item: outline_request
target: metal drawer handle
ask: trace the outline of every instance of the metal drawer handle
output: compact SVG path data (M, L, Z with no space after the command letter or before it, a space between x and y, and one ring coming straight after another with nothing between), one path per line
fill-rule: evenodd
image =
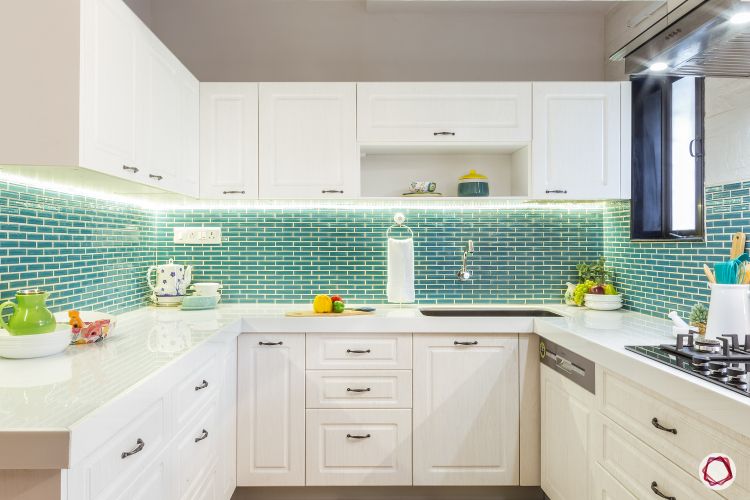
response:
M204 379L200 385L196 386L195 387L195 391L199 391L208 387L208 382Z
M567 194L567 190L546 190L545 193L548 194Z
M274 346L283 345L283 341L275 342L261 342L263 341L259 342L259 345L264 346Z
M371 437L371 434L361 435L355 435L347 434L346 437L350 439L366 439Z
M455 132L445 131L442 131L438 132L434 132L433 135L436 136L454 136L456 135Z
M357 354L367 354L371 352L371 350L370 349L362 350L355 350L347 349L346 353Z
M132 172L134 174L140 171L139 170L137 167L132 167L127 165L123 165L122 168L124 170Z
M368 387L368 388L361 389L357 389L347 388L347 392L353 392L357 393L370 392L371 390L372 389Z
M154 179L158 181L161 181L163 178L163 176L154 174L149 174L149 178Z
M651 490L659 497L668 500L677 500L676 497L672 496L668 496L664 494L658 489L658 484L654 480L651 484Z
M197 443L207 438L208 436L208 431L204 429L203 428L201 435L193 440Z
M244 190L230 190L226 191L223 191L224 196L225 195L232 194L244 194L247 192Z
M324 194L342 194L345 192L342 190L337 190L330 189L326 190L322 190L321 193Z
M656 417L654 417L651 422L654 427L660 430L671 433L676 435L678 431L674 428L667 428L661 425Z
M455 341L454 340L454 345L461 345L465 346L474 345L478 345L478 341L467 342Z
M136 440L137 446L132 450L127 452L123 452L121 455L121 459L124 459L128 457L136 454L140 452L144 449L145 445L144 441L140 438Z

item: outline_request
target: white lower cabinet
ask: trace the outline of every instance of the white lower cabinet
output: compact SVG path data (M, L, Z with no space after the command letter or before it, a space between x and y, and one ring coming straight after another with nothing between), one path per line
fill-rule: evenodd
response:
M592 461L591 440L593 415L596 408L595 396L546 366L542 365L540 378L541 402L541 486L545 493L554 500L580 500L589 498L589 477Z
M239 486L304 486L305 479L305 334L244 334L239 338L238 353L237 481Z
M593 464L592 468L589 475L591 479L589 487L590 495L581 499L589 498L592 500L638 500L638 498L629 491L598 464Z
M361 410L307 410L306 425L306 466L308 486L395 486L412 484L411 410Z
M118 500L162 500L174 498L172 483L172 479L174 475L172 456L169 450L165 450L157 459L141 469L141 474L135 477L133 481L123 489L117 490L121 492L120 496L105 497L108 498L115 498ZM68 495L68 500L72 500L77 499L77 497Z
M217 458L217 439L220 433L217 423L217 401L211 401L208 406L195 413L199 416L184 427L177 437L176 454L177 460L178 498L190 498L193 491L201 489L201 483L195 481L207 475L215 466Z
M499 335L445 335L418 334L414 336L414 436L414 485L519 485L519 398L518 339L517 334Z

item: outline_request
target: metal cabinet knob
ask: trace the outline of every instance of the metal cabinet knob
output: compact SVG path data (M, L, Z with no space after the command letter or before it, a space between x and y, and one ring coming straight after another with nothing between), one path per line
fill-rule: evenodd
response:
M321 193L324 194L342 194L345 192L342 190L329 189L327 190L322 190Z
M121 459L124 459L128 457L136 454L140 452L144 449L145 445L145 443L142 439L138 438L136 442L137 446L133 449L132 450L127 452L123 452L121 455Z
M669 496L664 494L658 489L658 485L656 481L651 482L651 490L659 497L668 500L678 500L673 496Z
M122 168L123 170L128 171L129 171L134 174L140 171L139 170L137 167L132 167L127 165L123 165Z
M347 434L346 437L350 439L366 439L371 437L371 434L361 435L355 435Z
M208 436L208 431L204 429L203 428L201 435L193 440L197 443L207 438Z
M447 131L440 131L432 133L435 136L455 136L456 134L455 132Z
M158 181L161 181L163 178L163 176L154 174L149 174L149 178L154 179Z
M674 428L668 428L661 425L656 417L654 417L651 422L654 427L658 429L666 432L671 433L676 435L678 431Z
M208 383L206 380L203 380L201 384L197 386L195 386L195 391L199 391L204 389L207 388L209 384Z
M367 354L371 352L371 350L370 349L362 350L355 350L347 349L346 352L352 354Z
M470 346L471 345L478 345L478 341L470 341L472 342L464 341L454 341L454 345Z
M357 393L370 392L371 390L372 389L368 387L368 388L361 389L363 388L356 388L354 389L350 388L346 388L347 392L353 392Z
M225 195L234 194L244 194L247 192L244 190L226 190L228 191L223 191L224 196Z
M264 346L274 346L283 345L283 341L275 342L261 342L263 341L259 342L259 345Z
M567 190L546 190L545 193L550 194L567 194Z

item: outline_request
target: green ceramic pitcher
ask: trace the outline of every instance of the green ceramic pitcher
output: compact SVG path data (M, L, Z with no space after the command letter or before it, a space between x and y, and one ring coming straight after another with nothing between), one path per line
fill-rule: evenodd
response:
M0 304L0 326L4 328L12 335L28 335L50 333L56 331L56 321L53 314L46 308L45 303L50 293L36 289L18 291L16 295L17 304L10 301ZM14 311L7 323L2 319L2 311L8 308L13 308Z

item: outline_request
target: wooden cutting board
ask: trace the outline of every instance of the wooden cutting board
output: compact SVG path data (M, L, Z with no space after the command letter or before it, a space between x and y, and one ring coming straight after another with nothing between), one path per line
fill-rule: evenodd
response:
M373 315L375 312L371 312L352 310L345 310L341 313L317 313L310 310L304 311L291 311L284 313L288 317L345 317L350 316Z
M742 232L738 232L733 234L732 240L732 244L730 254L730 259L735 259L745 252L746 238L746 234Z

